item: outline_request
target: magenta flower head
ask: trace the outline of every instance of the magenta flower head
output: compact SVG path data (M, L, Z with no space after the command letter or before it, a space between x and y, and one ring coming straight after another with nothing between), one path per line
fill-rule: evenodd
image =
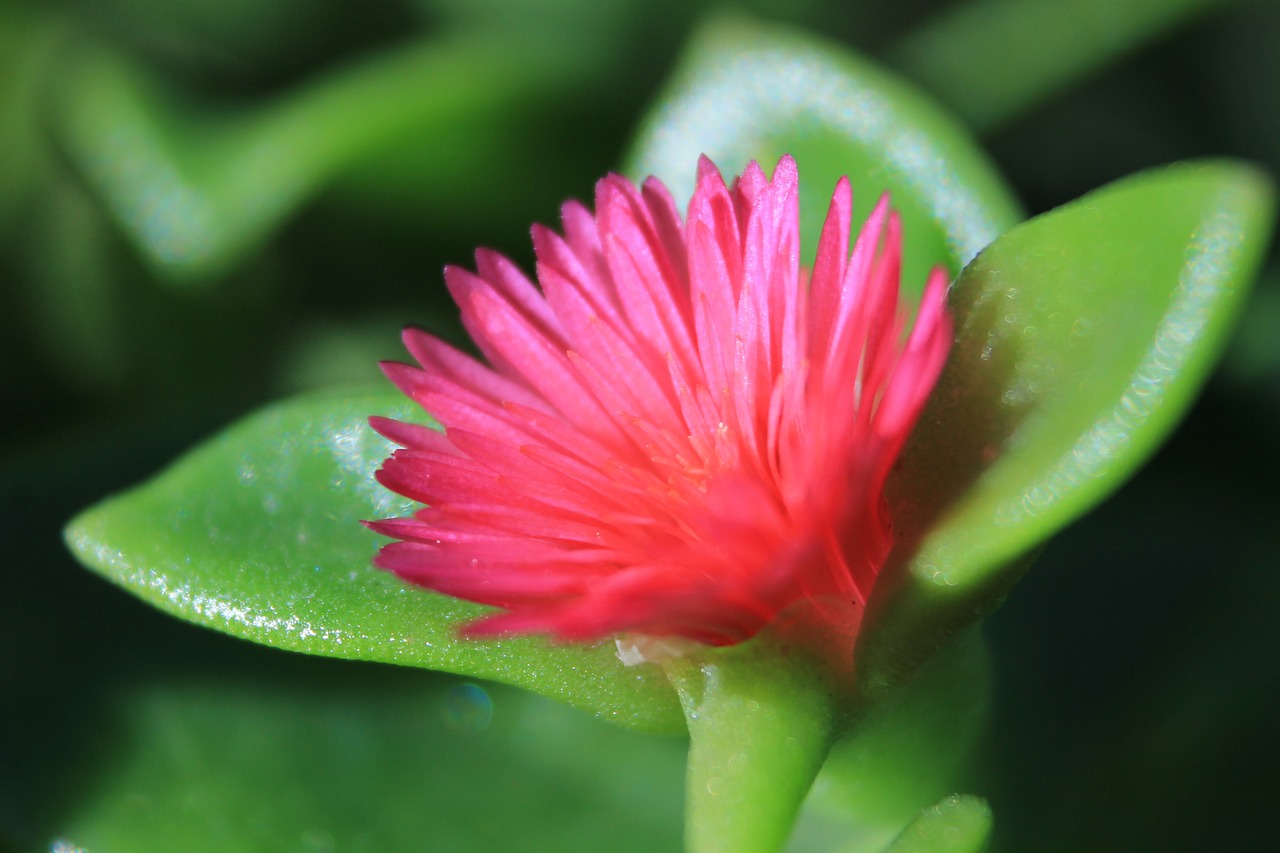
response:
M944 271L933 271L912 325L899 297L900 221L882 198L850 249L851 189L846 178L836 186L811 272L800 265L798 179L795 161L784 156L770 180L755 162L730 186L706 157L699 162L696 187L683 220L664 185L652 178L639 187L614 174L598 182L594 213L572 200L562 209L564 234L534 227L538 286L498 253L478 251L475 273L450 266L445 280L487 365L416 329L407 330L403 341L420 366L386 363L388 378L443 425L443 431L375 417L372 426L400 446L377 473L381 484L426 506L410 517L369 522L370 528L398 540L383 547L375 562L416 585L501 609L464 627L469 636L542 632L562 641L590 641L625 634L726 646L749 638L803 599L832 604L828 611L859 616L894 539L882 487L941 370L952 339Z

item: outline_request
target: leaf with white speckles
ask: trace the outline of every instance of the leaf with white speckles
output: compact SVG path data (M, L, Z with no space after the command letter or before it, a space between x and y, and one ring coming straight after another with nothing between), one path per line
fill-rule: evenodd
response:
M377 484L372 475L391 447L365 424L370 413L413 419L415 408L395 391L314 395L274 405L242 421L184 457L152 481L86 511L69 525L66 538L81 561L146 601L181 618L260 643L307 653L424 667L508 682L556 698L633 728L680 732L684 726L673 691L655 667L623 667L612 644L587 647L551 645L537 637L482 642L457 640L456 627L478 616L481 607L409 586L369 563L381 540L360 525L360 520L407 513L410 504Z

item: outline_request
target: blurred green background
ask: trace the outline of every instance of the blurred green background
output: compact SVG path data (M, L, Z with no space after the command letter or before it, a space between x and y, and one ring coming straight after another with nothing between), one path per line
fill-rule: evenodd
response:
M7 587L0 601L0 848L49 849L84 836L102 839L98 849L255 849L492 849L494 826L518 827L527 849L598 849L599 838L665 850L679 839L681 743L616 732L538 699L416 671L304 658L196 630L154 612L76 566L61 544L60 527L79 508L145 478L200 438L267 400L312 387L377 380L376 360L399 357L398 328L410 322L455 338L459 334L439 271L486 244L530 266L529 223L554 223L564 197L590 198L595 180L622 162L628 143L710 3L626 0L279 0L271 4L198 0L0 1L0 523ZM1267 810L1280 794L1280 644L1272 627L1280 606L1276 433L1280 422L1280 266L1273 255L1232 349L1198 407L1164 452L1110 502L1055 541L987 627L997 677L992 722L961 788L990 799L999 850L1244 850L1275 834ZM1032 214L1135 170L1183 158L1221 155L1251 159L1280 175L1280 5L1268 0L986 0L892 3L754 0L738 8L842 43L914 80L972 127ZM291 787L312 778L340 780L323 803ZM346 830L305 830L320 815Z

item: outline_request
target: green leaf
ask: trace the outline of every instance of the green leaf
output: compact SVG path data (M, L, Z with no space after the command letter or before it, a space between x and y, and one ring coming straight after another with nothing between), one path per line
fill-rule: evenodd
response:
M407 514L411 505L377 484L372 474L392 448L364 422L370 413L412 419L417 408L393 391L308 396L273 406L249 417L181 459L153 481L86 511L68 526L67 541L82 562L143 599L181 618L264 644L311 654L395 663L466 674L514 684L591 711L620 724L647 730L683 731L676 695L656 667L623 667L612 643L588 647L551 645L534 637L486 642L457 640L456 628L483 612L479 606L412 587L369 564L381 540L360 526L359 520Z
M493 180L507 175L492 166L519 154L509 117L531 97L557 91L592 67L597 58L512 34L476 32L425 38L325 74L271 102L237 112L214 112L171 88L122 53L91 45L81 49L63 72L55 118L57 132L68 153L152 269L163 279L193 285L209 281L258 247L282 221L331 180L360 169L385 175L386 151L396 150L394 179L432 188L439 205L455 214L474 199L494 196Z
M836 743L807 801L801 829L807 815L812 823L830 827L829 834L854 844L857 850L882 849L925 807L954 790L962 768L968 760L987 721L992 682L991 666L984 641L975 627L966 631L927 661L901 691L872 707L843 740Z
M1149 171L1117 182L1004 234L963 271L950 293L958 340L889 489L900 545L871 603L858 655L863 687L875 691L896 683L952 631L991 610L1015 582L1031 553L1049 537L1108 495L1149 456L1191 403L1227 338L1267 242L1273 206L1269 182L1255 170L1241 164L1210 162Z
M104 851L458 851L599 851L604 837L610 851L678 850L683 740L643 738L591 720L565 707L497 685L488 689L426 674L411 680L361 670L361 675L316 683L248 681L144 683L125 692L114 709L120 730L108 765L84 780L79 801L56 826L53 848Z
M636 177L658 175L679 200L691 196L697 156L705 153L727 174L736 174L753 158L769 169L784 152L794 155L802 177L801 212L803 245L812 258L833 187L840 176L849 176L854 192L855 216L865 216L883 192L888 190L904 222L904 284L920 289L931 267L940 264L955 272L996 236L1023 218L1009 190L961 125L911 86L844 48L772 25L756 24L737 16L714 16L697 32L674 79L644 125L625 171Z
M955 110L973 128L988 132L1147 42L1216 7L1226 6L1231 0L1080 0L970 0L950 5L928 23L913 32L888 51L887 60Z
M992 827L992 814L985 800L973 796L956 795L947 798L925 811L905 829L899 837L886 849L884 853L980 853L984 850Z

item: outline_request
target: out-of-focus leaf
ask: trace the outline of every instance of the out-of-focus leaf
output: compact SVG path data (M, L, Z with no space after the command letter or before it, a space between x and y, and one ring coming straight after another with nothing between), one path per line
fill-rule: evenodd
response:
M619 724L647 730L682 731L684 726L673 690L655 667L623 667L611 642L591 647L551 645L539 638L521 638L489 642L459 641L456 628L481 614L479 606L409 586L369 564L380 539L359 525L360 520L407 514L412 506L375 482L373 472L392 448L364 422L371 412L411 419L416 408L394 393L319 394L279 404L253 415L187 455L151 482L86 511L70 524L66 538L79 559L112 581L176 616L261 643L311 654L403 664L466 674L515 684L583 708Z
M562 706L496 686L487 688L423 676L429 683L415 686L397 678L386 684L368 678L299 687L244 682L143 685L125 693L117 709L122 730L111 760L58 828L53 850L132 851L412 851L599 851L604 838L610 851L678 850L683 741L641 738L598 723Z
M0 138L3 142L3 154L0 158L0 238L4 235L10 223L42 178L48 174L49 159L43 143L39 113L45 76L51 71L63 33L61 28L35 10L19 4L0 4Z
M1239 328L1224 359L1224 367L1233 382L1248 388L1251 393L1269 396L1273 404L1280 393L1280 335L1276 334L1280 327L1280 264L1269 269L1260 280L1259 286L1242 318Z
M576 42L577 50L588 50L598 45L611 44L625 35L624 29L642 25L646 6L641 0L413 0L414 5L421 8L423 12L440 19L448 26L458 26L481 30L505 30L517 32L526 37L545 38Z
M380 159L389 146L403 153L411 143L418 156L396 159L401 174L442 188L440 204L457 203L456 195L447 191L492 171L493 157L510 148L512 133L501 132L502 118L536 92L555 90L581 70L582 58L534 40L478 33L419 41L328 73L272 103L228 116L208 111L178 96L121 54L100 47L83 49L63 75L57 123L63 144L144 257L164 279L203 282L237 262L322 185L367 159Z
M226 0L215 4L202 0L169 0L161 4L148 0L96 0L90 7L77 7L78 19L111 39L139 46L151 55L163 57L172 65L222 70L262 66L271 62L296 63L313 45L331 19L341 11L341 0L274 0L269 5L250 0Z
M1028 554L1114 489L1148 457L1189 406L1224 343L1268 241L1273 198L1267 179L1251 167L1226 161L1172 166L1127 178L1025 224L998 239L964 270L950 294L958 340L889 489L901 546L876 591L860 641L858 662L864 687L874 692L896 682L952 631L991 610L1016 580Z
M992 826L991 810L984 800L973 796L956 795L945 799L926 810L904 830L902 834L886 849L884 853L981 853L986 847Z
M703 153L712 158L725 174L738 174L748 160L757 159L769 169L784 152L795 156L805 188L801 195L802 241L811 258L838 177L848 175L854 190L855 214L865 216L883 192L888 191L904 222L904 284L920 289L931 266L942 264L954 272L1022 216L1009 190L962 126L913 87L847 50L801 33L752 23L737 16L710 18L692 40L679 71L645 123L625 171L636 177L658 175L680 201L691 196L696 158Z
M277 391L283 396L324 389L340 385L362 385L384 380L378 366L381 361L402 357L400 334L404 326L404 317L390 312L365 315L350 314L340 322L318 322L299 326L285 347L278 372Z
M1191 17L1227 3L1231 0L1060 0L973 0L947 6L943 13L905 38L887 53L888 61L932 92L977 130L990 130L1147 41L1153 40Z
M109 389L121 386L130 366L129 342L121 282L114 276L112 228L78 183L63 174L52 174L46 179L39 199L28 219L29 231L23 281L27 324L40 348L40 359L78 388Z
M841 742L836 743L813 788L797 833L808 833L806 822L827 827L827 835L853 845L849 849L874 850L887 846L924 807L954 790L961 768L968 759L986 721L992 682L989 657L979 631L972 628L929 660L900 694L872 709Z

